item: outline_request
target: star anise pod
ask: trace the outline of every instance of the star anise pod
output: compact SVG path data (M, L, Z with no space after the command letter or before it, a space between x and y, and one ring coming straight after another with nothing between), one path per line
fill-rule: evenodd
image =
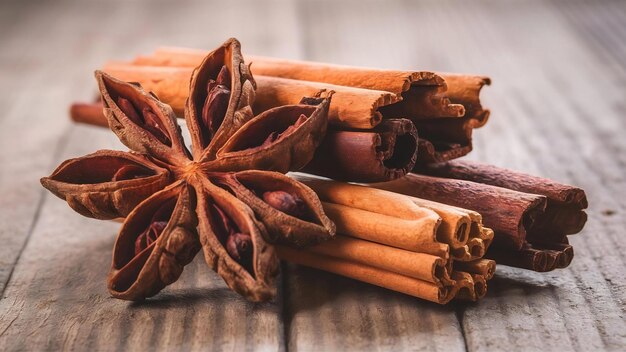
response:
M136 84L123 82L101 72L95 72L110 128L131 151L127 152L103 150L83 157L65 161L50 176L41 179L42 185L67 202L72 208L83 215L101 219L126 218L115 242L112 267L109 277L109 290L114 297L132 300L150 297L178 279L183 269L202 247L207 264L219 274L231 288L252 301L271 299L275 292L273 281L278 271L278 261L271 244L277 242L298 246L313 244L334 236L335 226L325 215L318 198L310 188L282 174L300 168L310 160L326 129L330 96L304 99L301 104L274 108L254 117L250 106L254 98L255 84L248 67L244 63L238 40L231 39L206 57L193 74L184 116L192 138L192 153L187 149L172 109Z

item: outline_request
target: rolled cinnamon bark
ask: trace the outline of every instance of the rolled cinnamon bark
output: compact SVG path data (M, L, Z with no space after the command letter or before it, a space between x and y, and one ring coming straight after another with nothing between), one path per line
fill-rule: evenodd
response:
M402 117L411 119L415 124L421 139L420 152L417 163L422 164L451 160L467 154L472 150L472 129L483 126L487 121L490 112L482 108L479 98L480 91L484 85L490 84L490 78L473 75L443 74L421 71L405 71L373 69L262 57L251 57L255 73L269 76L328 83L337 85L391 92L403 98L400 102L385 106L381 106L379 110L385 118Z
M469 75L465 76L454 75L452 82L458 85L453 91L459 97L450 97L444 76L432 72L383 70L336 65L261 57L254 57L254 73L285 78L312 81L391 92L403 98L400 102L378 108L384 117L407 117L415 123L423 143L418 160L418 164L444 161L460 157L470 152L472 148L472 129L484 125L489 115L487 110L482 109L478 98L481 87L490 83L489 78ZM471 115L459 108L463 104L455 104L454 99L471 105Z
M365 68L257 56L247 56L248 60L253 63L253 72L257 74L305 81L326 83L344 86L391 92L398 97L402 96L404 102L385 109L392 117L425 118L440 117L461 117L465 115L465 108L460 104L453 104L447 96L443 94L447 89L444 78L434 72L420 71L401 71ZM184 48L163 47L158 49L153 56L139 56L132 62L136 65L194 67L207 55L207 51ZM460 89L455 89L455 93L467 101L468 86ZM485 84L490 84L488 78L483 78ZM455 83L461 83L455 75Z
M318 82L337 87L354 87L377 91L385 91L395 96L388 104L379 103L367 105L364 109L373 108L376 113L366 115L371 122L379 121L381 116L385 118L409 118L415 123L421 137L418 164L446 161L465 155L472 150L472 129L480 127L486 123L490 112L482 108L479 98L480 91L484 85L490 84L489 78L475 75L444 74L422 71L401 71L372 69L319 63L253 56L247 56L253 63L252 69L255 74L308 81L306 85L314 85ZM133 65L181 66L194 67L207 52L201 50L178 48L160 48L151 56L142 56L135 59ZM340 124L343 128L362 128L366 121L361 121L358 127L348 119ZM331 121L340 121L331 116Z
M333 257L371 266L439 285L450 284L450 278L446 270L446 260L440 257L427 254L414 252L346 236L339 235L332 241L328 241L306 249L307 251L321 255Z
M529 243L525 243L522 249L518 250L514 250L499 248L495 248L486 254L487 257L494 260L499 264L522 268L539 272L546 272L551 271L557 268L566 268L571 262L574 255L573 248L571 245L564 243L559 244L557 243L549 245L551 249L541 248L541 246L535 247L536 245Z
M302 171L335 179L356 182L374 182L392 180L403 176L411 171L417 160L418 140L415 127L411 121L406 119L391 119L382 121L374 130L364 131L343 131L329 130L324 140L318 148L312 161Z
M431 201L428 207L418 205L410 197L372 188L324 179L317 178L301 174L293 174L294 177L314 190L322 202L334 204L402 220L410 220L426 218L433 222L436 218L439 223L435 229L434 237L428 240L441 244L447 244L456 248L465 245L468 239L468 228L472 226L470 219L461 212L445 206L438 210L446 215L446 222L444 226L437 210L437 204ZM445 233L440 235L439 230ZM355 226L359 226L358 222Z
M329 120L331 126L358 129L369 129L378 125L384 117L379 110L383 106L393 105L401 100L400 96L389 92L334 85L326 83L304 81L280 78L255 74L255 79L257 86L254 110L258 113L278 106L298 103L303 96L312 96L321 90L334 90L333 101L329 110ZM160 99L171 106L177 114L183 111L188 92L189 78L193 69L192 67L138 66L116 62L105 64L104 71L122 80L140 83L146 90L154 92Z
M322 202L326 215L333 220L337 228L337 232L346 235L411 251L425 253L445 258L449 257L449 246L436 241L436 232L441 220L436 213L426 209L417 209L413 216L406 218L401 218L359 209L352 207L326 202Z
M476 301L485 296L487 289L486 279L481 275L475 275L465 272L457 271L452 273L452 276L455 281L455 285L451 289L449 294L454 298L470 301Z
M380 70L302 61L273 58L258 56L247 56L248 60L253 63L254 72L264 75L309 81L330 83L345 86L359 87L368 89L388 91L398 95L410 90L410 85L425 79L411 71ZM453 104L462 104L466 110L464 116L476 120L474 127L479 127L485 124L490 112L482 108L479 98L479 93L483 86L491 83L489 78L483 76L441 73L436 73L446 81L448 89L446 95ZM198 49L171 47L161 47L156 49L152 55L136 57L133 63L137 65L160 66L179 66L196 67L208 51ZM376 76L382 73L386 77L380 81ZM431 117L446 115L444 114L430 114ZM414 86L430 86L427 84L418 84Z
M582 189L543 178L491 165L468 161L456 161L446 163L424 166L420 167L420 173L440 177L459 179L490 185L526 193L542 195L548 198L545 212L528 230L528 240L532 242L558 242L565 235L580 232L584 226L587 216L584 210L588 205L585 193Z
M344 206L373 213L372 220L381 214L388 216L387 221L396 222L391 218L412 219L422 213L418 209L428 209L433 211L443 219L436 230L436 241L449 245L451 259L466 261L472 260L482 257L493 239L493 230L482 227L482 217L476 212L426 200L397 194L373 188L316 178L300 174L292 175L313 189L323 202ZM373 234L366 229L360 227L369 220L361 220L357 216L341 218L342 225L347 232L347 226L354 232L345 233L351 236L368 239L377 242L382 240L370 238ZM386 238L383 243L393 246L397 238L387 237L394 232L384 229ZM440 245L435 247L440 252ZM411 233L412 229L406 232Z
M297 264L311 267L337 274L385 288L395 291L441 304L448 302L455 296L449 293L451 290L449 286L439 286L435 284L366 265L352 262L347 260L316 254L301 250L297 250L283 246L277 246L276 251L279 257L284 260Z
M409 197L413 202L419 206L425 207L434 211L442 218L442 223L438 232L438 241L449 244L452 258L459 261L469 261L479 258L483 256L493 240L494 235L492 230L483 226L482 221L482 216L477 212L470 210L451 206L415 197Z
M496 261L488 259L477 259L477 260L466 262L454 262L454 270L467 272L471 274L475 274L482 275L486 280L490 280L494 276L496 267Z
M332 84L280 78L268 76L254 75L257 82L256 100L255 98L254 109L257 113L277 106L293 104L298 102L304 96L312 96L321 90L334 91L333 102L329 109L329 120L331 127L361 129L370 129L381 123L384 115L379 111L380 107L398 103L401 98L389 92L334 85Z

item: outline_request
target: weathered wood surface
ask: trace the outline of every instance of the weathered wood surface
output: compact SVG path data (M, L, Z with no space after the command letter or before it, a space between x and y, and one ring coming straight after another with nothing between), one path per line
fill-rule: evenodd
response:
M626 350L626 276L625 271L626 141L621 132L626 126L626 2L532 1L307 1L141 2L70 1L28 2L15 0L0 2L0 161L0 293L0 350L311 350L560 350ZM211 48L232 35L243 41L243 52L392 68L417 68L490 74L495 84L484 92L485 105L492 109L491 122L475 133L475 150L469 157L579 185L586 189L591 206L586 230L571 238L577 254L570 268L543 275L500 266L486 298L477 304L454 304L442 307L341 277L291 265L284 266L281 295L274 303L249 305L230 292L200 259L189 265L180 280L148 303L134 304L109 298L104 285L117 224L82 218L39 186L38 178L50 172L60 161L101 148L122 148L110 132L69 124L65 114L71 100L91 98L94 87L91 71L109 57L127 58L162 44Z

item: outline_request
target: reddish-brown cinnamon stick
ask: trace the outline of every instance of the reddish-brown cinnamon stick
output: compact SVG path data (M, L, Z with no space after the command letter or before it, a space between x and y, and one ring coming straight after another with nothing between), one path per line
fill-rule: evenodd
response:
M582 230L586 221L587 216L584 210L588 205L585 193L582 189L543 178L491 165L468 161L455 161L451 162L424 166L420 167L419 173L440 177L466 180L531 194L537 194L547 197L547 206L543 215L528 228L528 240L534 242L541 242L548 243L562 240L563 235L573 234Z
M339 180L358 182L373 182L391 180L404 176L411 171L416 162L418 146L417 132L412 122L406 119L386 119L373 130L363 131L340 131L334 130L328 131L327 136L316 152L314 159L305 167L304 171Z

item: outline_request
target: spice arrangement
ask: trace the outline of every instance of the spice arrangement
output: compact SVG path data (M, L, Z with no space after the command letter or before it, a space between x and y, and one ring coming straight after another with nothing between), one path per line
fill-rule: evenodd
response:
M102 151L65 162L41 183L83 215L103 219L126 218L115 244L109 288L113 296L131 300L149 297L177 279L183 268L202 248L207 264L219 273L231 288L254 302L272 298L278 258L321 269L442 304L454 299L477 300L487 293L487 281L493 277L496 263L545 272L570 265L574 254L566 236L580 231L586 220L587 199L581 189L490 165L454 160L472 151L472 131L486 123L490 113L480 105L479 91L491 81L483 76L371 69L252 56L242 56L238 41L231 39L213 52L181 48L162 48L128 62L109 62L96 75L102 98L96 103L72 105L70 114L75 121L110 127L132 152ZM176 118L184 118L192 139L191 150L184 144ZM305 173L284 175L287 171L300 171Z

